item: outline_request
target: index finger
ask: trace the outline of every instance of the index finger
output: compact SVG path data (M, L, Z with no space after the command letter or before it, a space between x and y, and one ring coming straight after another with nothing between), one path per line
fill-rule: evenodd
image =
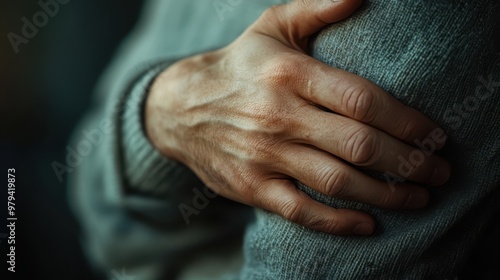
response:
M413 108L405 105L373 83L364 78L340 69L333 68L312 58L308 57L307 69L303 68L304 81L301 88L297 89L297 93L305 99L334 112L364 123L379 129L407 143L415 146L415 141L425 139L439 127L425 115ZM443 140L436 144L437 149L442 148L447 137L443 134Z

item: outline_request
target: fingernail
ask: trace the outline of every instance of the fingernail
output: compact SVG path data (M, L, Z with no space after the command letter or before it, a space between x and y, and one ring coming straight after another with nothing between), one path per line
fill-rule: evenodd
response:
M409 209L419 209L425 207L427 204L429 199L427 193L422 191L417 191L419 192L414 192L410 193L404 205L404 208Z
M354 228L354 233L358 235L371 235L373 232L374 228L370 223L366 222L363 222L359 224Z
M447 182L451 174L451 169L448 163L438 163L435 167L431 176L430 180L430 184L436 186L442 185Z

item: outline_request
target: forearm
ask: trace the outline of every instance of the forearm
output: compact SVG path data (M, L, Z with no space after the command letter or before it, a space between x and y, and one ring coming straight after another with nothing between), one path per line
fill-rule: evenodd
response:
M105 271L126 266L131 271L135 270L138 277L140 273L158 273L162 275L179 265L176 256L184 254L198 247L233 235L244 226L247 210L224 200L211 196L201 210L198 204L193 204L208 196L200 197L197 192L205 193L206 189L187 168L162 156L150 145L142 127L143 100L147 95L150 83L167 64L160 63L153 67L148 67L138 72L137 77L129 80L128 86L123 87L123 91L116 95L118 101L112 106L103 106L107 109L94 110L76 131L97 127L104 121L109 122L109 128L100 145L95 146L92 152L81 161L80 165L76 167L70 181L73 207L82 225L87 252L94 264ZM192 212L187 214L181 211L181 205L194 209L196 216ZM76 137L72 143L75 145L84 140ZM143 279L156 279L150 275ZM217 221L212 219L217 212ZM205 220L212 220L208 225ZM145 272L143 267L149 267Z
M179 263L179 258L191 252L197 254L206 247L201 246L217 241L220 247L230 246L225 241L233 236L239 236L248 216L248 209L212 195L205 204L207 190L188 169L178 163L158 154L150 145L142 127L143 101L146 97L150 79L144 76L148 69L164 61L210 49L229 43L258 15L258 11L249 16L242 17L238 24L229 25L219 19L216 11L206 14L207 9L214 9L210 1L187 1L161 1L151 0L145 5L144 12L136 27L118 50L112 62L103 75L95 91L95 104L75 132L71 147L85 140L79 131L99 128L102 122L106 128L105 136L102 143L93 147L93 151L82 160L69 177L72 206L82 226L86 250L91 261L106 272L123 267L132 270L145 266L152 273L162 274L166 271L180 270L183 265L188 266L190 262ZM196 44L185 32L199 29L199 22L204 22L207 31L198 34ZM252 2L245 3L242 8L261 11L265 6L261 0L259 4ZM142 276L142 279L153 279L157 276ZM227 266L220 269L221 273L231 268ZM191 7L188 13L184 12L187 7ZM231 249L238 251L237 245ZM211 252L214 257L219 253ZM141 278L138 271L135 276ZM205 196L200 200L200 193Z

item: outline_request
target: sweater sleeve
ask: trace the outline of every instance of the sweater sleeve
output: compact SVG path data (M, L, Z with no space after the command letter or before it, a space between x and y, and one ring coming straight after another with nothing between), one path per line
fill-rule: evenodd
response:
M160 197L166 197L171 198L177 195L181 195L181 191L186 186L200 186L201 184L190 170L182 164L164 157L156 149L149 141L146 135L144 127L144 111L145 101L150 87L157 75L173 63L169 61L159 63L150 67L142 73L136 84L124 96L122 109L118 114L118 121L120 137L120 147L123 158L122 165L126 185L129 192L138 193L142 195Z
M185 166L162 156L149 142L143 128L144 103L151 83L158 74L168 66L171 62L157 62L146 66L134 67L136 74L126 79L118 91L102 105L97 107L89 113L76 131L71 146L77 147L86 140L84 131L97 131L102 137L74 169L70 177L70 191L71 205L82 226L84 248L92 264L100 271L107 273L124 267L138 279L161 279L167 275L171 279L181 270L201 261L196 256L207 253L213 260L221 252L234 256L240 256L240 246L228 241L241 236L244 226L252 216L252 212L246 207L219 197L206 188L198 178ZM237 270L237 264L218 267L215 279L226 272ZM218 250L212 251L205 247L219 244Z
M144 75L125 98L125 104L123 112L120 115L120 125L122 135L120 140L124 158L123 166L125 175L127 179L127 184L130 189L145 194L164 194L167 190L166 186L171 185L174 181L180 184L187 179L186 176L192 176L189 171L180 164L165 158L152 146L145 134L143 124L144 104L149 86L163 68L163 62L159 65L148 71Z
M74 132L70 146L77 150L82 146L84 155L64 170L70 173L68 177L70 204L80 224L83 246L89 260L97 270L108 274L115 269L118 273L123 268L137 279L180 279L185 274L187 279L201 279L193 275L199 274L202 279L221 279L224 273L237 270L238 260L241 256L241 237L245 226L254 215L249 208L213 195L190 170L181 164L163 157L153 148L145 134L142 123L143 109L149 86L156 76L178 58L222 47L230 43L270 5L281 0L267 0L243 1L233 12L218 10L211 1L189 0L147 0L136 25L117 50L114 57L101 77L94 92L95 102ZM88 145L89 136L95 141Z

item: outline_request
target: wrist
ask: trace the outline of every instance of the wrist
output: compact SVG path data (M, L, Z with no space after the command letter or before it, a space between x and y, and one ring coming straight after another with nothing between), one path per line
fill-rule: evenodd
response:
M176 120L175 116L175 108L179 105L173 93L176 92L175 85L176 85L174 72L175 64L160 72L154 80L146 97L144 111L144 126L146 135L152 145L164 156L172 160L181 161L181 157L175 136L175 124Z
M162 71L155 79L146 98L144 120L146 134L153 146L163 155L168 158L179 162L189 167L193 167L197 144L193 144L192 132L197 130L196 126L207 121L211 116L207 116L199 106L203 107L204 97L210 100L206 86L207 72L211 74L208 79L214 79L212 66L223 56L219 50L200 54L181 60ZM204 92L202 98L195 93Z
M127 90L123 97L124 110L118 112L120 115L118 119L121 128L120 139L120 148L123 158L123 168L124 176L128 190L143 193L165 194L171 191L180 182L185 182L188 177L192 176L190 172L184 171L186 168L174 161L169 160L153 146L146 134L145 119L145 104L152 85L157 76L165 70L172 62L164 62L147 67L136 80L131 88Z

